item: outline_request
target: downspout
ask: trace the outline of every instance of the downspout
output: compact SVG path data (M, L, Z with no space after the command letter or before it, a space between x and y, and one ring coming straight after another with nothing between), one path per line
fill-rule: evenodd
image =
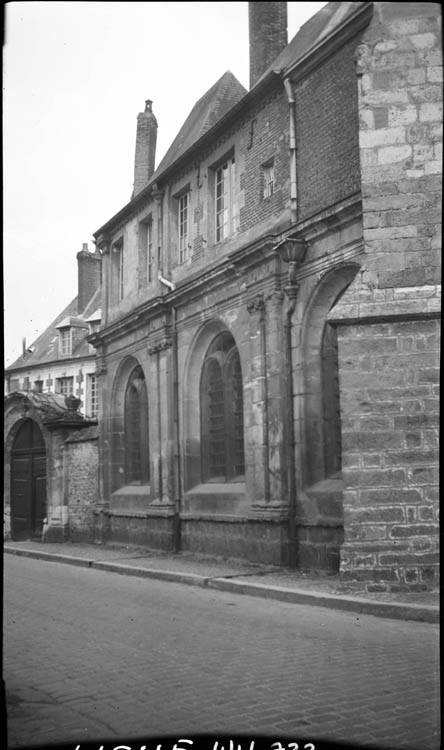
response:
M173 378L173 410L174 432L174 463L175 469L174 473L175 481L174 514L173 540L175 552L179 552L181 548L181 473L180 450L179 398L178 363L177 313L176 307L173 306L171 311L172 319L171 329L172 333L172 356Z
M297 568L296 510L295 451L294 406L293 379L292 354L291 348L292 342L292 318L295 308L298 288L296 284L284 288L289 300L289 306L287 310L284 325L285 340L286 380L287 428L287 432L289 441L288 462L289 519L289 545L288 564L290 568Z
M297 163L296 124L296 105L292 85L288 77L283 81L288 100L289 108L290 152L290 188L291 210L291 224L296 223L297 219Z
M164 285L168 287L170 291L174 291L176 289L176 285L171 281L162 276L162 274L159 270L158 276L158 280Z

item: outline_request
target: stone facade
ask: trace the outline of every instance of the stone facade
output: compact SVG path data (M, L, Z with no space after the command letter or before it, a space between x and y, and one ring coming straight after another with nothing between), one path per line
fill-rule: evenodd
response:
M67 541L92 540L94 531L94 520L93 511L98 499L98 468L97 423L83 418L77 411L79 401L73 398L74 404L58 395L16 392L5 398L4 429L4 538L23 539L33 538L43 541ZM19 439L28 426L40 437L36 447ZM38 460L38 472L32 470Z
M440 16L435 3L381 3L356 52L360 125L359 136L362 183L363 236L365 251L359 276L345 294L334 314L339 323L343 449L345 541L341 551L341 568L344 578L372 580L375 588L429 583L437 577L438 525L438 410L442 157L442 61Z
M340 570L344 580L380 587L433 585L437 575L436 417L438 336L438 244L441 123L438 105L441 64L438 6L425 3L343 3L326 5L245 93L228 73L196 105L169 152L145 187L94 236L103 258L102 330L88 339L97 347L101 394L99 449L100 492L95 509L95 538L207 553L303 568ZM210 129L198 132L196 122L212 121Z

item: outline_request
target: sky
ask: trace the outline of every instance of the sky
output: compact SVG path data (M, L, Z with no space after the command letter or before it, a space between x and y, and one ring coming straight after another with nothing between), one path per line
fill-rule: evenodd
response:
M4 354L6 367L22 354L22 339L28 348L77 294L77 253L85 242L93 252L92 234L131 199L137 114L144 110L145 99L151 99L158 124L156 167L197 100L229 69L248 90L249 85L248 2L33 2L13 1L5 4L5 35L3 51L3 178L4 196L3 277L4 285ZM302 24L324 6L324 2L288 2L288 36L290 41Z

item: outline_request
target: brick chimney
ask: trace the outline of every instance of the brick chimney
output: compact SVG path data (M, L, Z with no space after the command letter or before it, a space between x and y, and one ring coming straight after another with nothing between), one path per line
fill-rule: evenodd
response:
M134 176L134 182L132 198L136 196L148 183L154 172L157 134L157 121L152 111L152 101L148 99L145 103L145 111L139 114L137 120L137 129L135 155Z
M250 90L288 43L287 34L287 2L249 2L249 35L250 57Z
M101 255L97 249L94 253L88 252L88 243L83 243L81 251L77 253L78 269L78 305L77 309L79 315L83 312L95 292L99 288L101 281Z

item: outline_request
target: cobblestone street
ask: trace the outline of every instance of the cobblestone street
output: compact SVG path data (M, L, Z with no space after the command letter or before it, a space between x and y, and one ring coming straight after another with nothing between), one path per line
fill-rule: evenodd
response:
M113 740L176 734L181 737L202 732L263 735L332 740L372 746L434 750L439 747L438 720L438 626L427 624L391 620L255 598L160 581L121 576L114 573L6 555L4 598L4 674L8 704L9 748L72 741L74 749L81 741Z

